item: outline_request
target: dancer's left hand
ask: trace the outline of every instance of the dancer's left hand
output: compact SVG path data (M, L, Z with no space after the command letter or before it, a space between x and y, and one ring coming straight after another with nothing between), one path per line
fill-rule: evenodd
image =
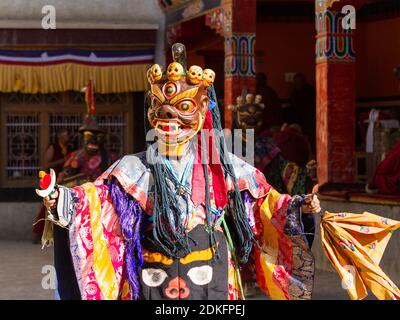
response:
M306 214L317 214L321 211L320 202L316 194L314 193L313 193L305 196L304 202L302 206L302 212Z

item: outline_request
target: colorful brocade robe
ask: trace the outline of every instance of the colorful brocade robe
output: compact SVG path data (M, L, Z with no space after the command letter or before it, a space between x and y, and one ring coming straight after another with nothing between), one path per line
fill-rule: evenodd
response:
M229 249L229 243L222 223L217 232L217 244L220 258L215 263L211 262L212 254L204 226L206 217L204 204L190 201L182 201L182 214L185 214L187 233L192 242L191 253L179 259L174 259L165 255L158 250L151 238L154 192L153 177L146 158L146 151L138 154L126 156L112 166L94 182L71 188L60 187L60 196L57 209L59 217L68 224L69 229L71 253L82 299L96 300L101 299L133 299L132 290L128 281L128 269L124 260L129 252L122 231L121 220L113 204L107 181L116 180L124 192L130 195L143 212L141 245L144 263L138 273L141 299L240 299L240 285L238 268ZM230 153L233 168L247 209L248 220L260 245L253 248L251 260L254 266L259 287L272 299L311 299L314 274L314 260L303 233L299 208L300 202L288 195L280 194L269 185L261 172ZM233 183L229 177L225 179L228 194L234 189Z

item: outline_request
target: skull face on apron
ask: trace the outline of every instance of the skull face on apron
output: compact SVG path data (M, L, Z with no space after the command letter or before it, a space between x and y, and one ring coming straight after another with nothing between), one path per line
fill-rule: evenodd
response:
M220 231L215 232L217 243L217 252L220 259L213 259L213 250L210 245L209 236L204 225L198 225L188 233L190 245L191 253L178 259L170 258L159 252L154 244L152 240L152 233L146 234L146 238L142 243L143 248L144 264L140 272L141 298L146 300L151 299L190 299L194 300L213 299L217 300L222 299L227 299L228 295L228 251L225 235Z

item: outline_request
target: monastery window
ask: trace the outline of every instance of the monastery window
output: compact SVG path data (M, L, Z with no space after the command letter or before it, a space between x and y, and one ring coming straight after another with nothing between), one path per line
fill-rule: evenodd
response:
M41 126L39 113L18 113L10 112L6 114L6 120L5 124L7 140L6 155L7 153L5 172L6 170L6 179L18 179L26 177L34 177L39 168L40 161L39 154L40 128Z
M2 130L0 144L2 157L0 159L0 187L27 187L36 186L38 171L43 168L45 153L49 144L55 142L57 129L66 128L71 132L73 147L78 148L82 145L78 130L81 125L85 110L85 105L83 93L77 92L65 92L52 94L27 94L13 93L1 95L0 115ZM106 147L120 155L132 151L132 122L133 101L132 94L95 94L98 124L107 130Z

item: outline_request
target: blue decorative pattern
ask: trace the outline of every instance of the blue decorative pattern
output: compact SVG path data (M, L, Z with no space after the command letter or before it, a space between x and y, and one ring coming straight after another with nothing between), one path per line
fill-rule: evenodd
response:
M341 12L335 12L327 10L325 11L316 13L316 29L317 33L316 50L316 58L317 62L328 60L345 61L354 61L356 55L353 43L353 34L351 29L345 30L342 26L342 20L344 16Z

